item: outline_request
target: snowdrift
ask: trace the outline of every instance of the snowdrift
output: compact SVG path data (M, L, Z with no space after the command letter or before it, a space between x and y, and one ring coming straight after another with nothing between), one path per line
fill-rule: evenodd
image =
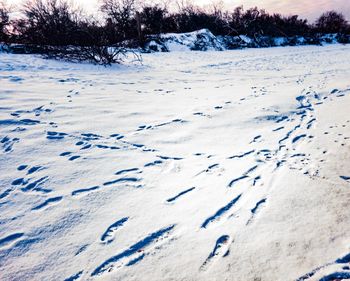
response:
M195 32L175 34L177 33L162 34L158 36L150 36L147 43L145 45L145 50L152 52L152 51L157 52L182 51L186 51L197 50L204 51L211 50L220 51L225 50L224 46L210 31L206 29L195 31Z
M304 37L300 36L286 37L280 37L260 36L253 38L245 35L229 36L215 36L212 32L207 29L202 29L197 31L186 33L173 33L156 35L152 35L147 38L143 50L145 52L160 52L183 51L219 51L235 49L250 48L286 46L313 45L320 45L342 43L346 43L350 42L350 37L345 35L331 34L322 35L315 37Z

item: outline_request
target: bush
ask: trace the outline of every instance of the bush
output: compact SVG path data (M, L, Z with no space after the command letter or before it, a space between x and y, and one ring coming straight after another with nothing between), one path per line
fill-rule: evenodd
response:
M87 61L96 64L109 65L122 62L129 51L121 45L112 45L110 38L109 29L105 26L101 26L97 21L84 19L79 10L73 8L64 0L35 0L26 2L23 10L24 18L15 21L14 26L15 34L18 34L16 42L22 44L23 48L16 46L16 52L35 53L40 54L47 58L61 59L76 62Z
M323 14L316 20L316 25L315 23L316 28L319 33L339 33L343 32L347 30L348 26L347 22L342 14L334 11L330 11Z
M9 24L9 11L4 2L0 2L0 42L7 42L9 37L8 34L7 28Z
M135 0L102 0L101 11L105 14L106 18L106 28L109 32L109 42L114 43L120 42L124 40L130 39L137 38L138 34L136 18L135 17L136 13L135 6Z
M81 46L59 47L54 47L50 46L43 49L42 53L45 58L54 59L64 60L72 62L89 62L94 64L103 65L107 66L116 63L121 63L128 53L128 50L122 47L93 46Z
M24 4L23 11L24 17L14 22L14 26L15 34L19 34L17 42L21 43L28 44L34 44L58 46L71 45L77 44L79 24L80 15L78 11L71 8L67 1L59 0L35 0L33 1L29 1Z
M142 12L141 10L140 16L143 28L143 33L146 34L159 34L164 32L165 28L165 19L167 15L168 11L164 8L162 8L157 5L155 6L147 6L143 7Z

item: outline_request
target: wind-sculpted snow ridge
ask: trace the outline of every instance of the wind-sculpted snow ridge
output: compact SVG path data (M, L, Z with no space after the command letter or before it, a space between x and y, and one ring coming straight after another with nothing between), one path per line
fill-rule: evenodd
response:
M144 66L103 68L45 60L31 56L0 54L0 170L0 280L214 280L251 281L326 280L347 279L350 271L349 252L350 215L348 208L350 197L350 141L348 109L350 105L349 46L333 46L239 50L231 52L144 54Z

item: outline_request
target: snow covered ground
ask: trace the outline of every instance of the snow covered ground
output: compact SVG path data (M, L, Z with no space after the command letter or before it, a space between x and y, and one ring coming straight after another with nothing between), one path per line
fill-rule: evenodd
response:
M243 281L330 280L350 278L350 163L350 64L350 46L333 45L324 47L294 47L216 52L162 53L144 55L144 64L109 68L44 60L34 56L0 54L0 280L218 280Z

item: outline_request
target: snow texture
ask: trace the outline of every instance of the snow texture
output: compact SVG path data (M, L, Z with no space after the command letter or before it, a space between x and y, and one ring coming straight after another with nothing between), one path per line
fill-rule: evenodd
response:
M350 214L349 210L350 190L350 115L350 46L331 45L322 47L310 46L211 52L181 52L145 54L143 65L114 66L110 68L45 60L31 55L0 54L0 277L1 281L26 280L215 280L243 281L334 280L348 279L350 272ZM178 37L169 35L174 43Z

